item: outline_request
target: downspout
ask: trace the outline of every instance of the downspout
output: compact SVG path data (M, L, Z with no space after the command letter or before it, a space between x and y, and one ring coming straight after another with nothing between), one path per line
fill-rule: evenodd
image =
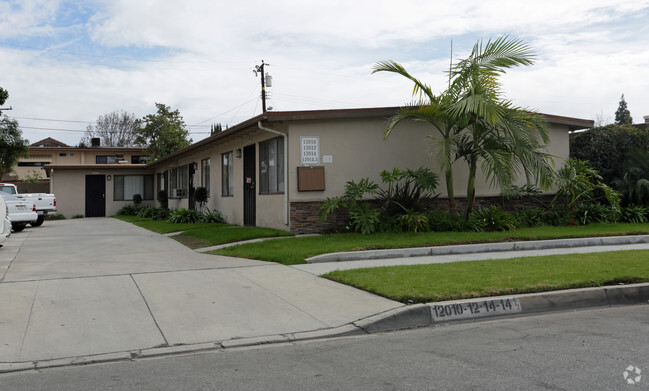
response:
M284 158L283 156L284 164L284 179L285 183L284 196L284 207L285 211L284 216L285 219L284 223L288 228L289 224L289 218L288 195L288 146L288 142L287 135L283 133L273 129L268 128L263 126L261 121L258 121L258 129L282 136L284 144Z

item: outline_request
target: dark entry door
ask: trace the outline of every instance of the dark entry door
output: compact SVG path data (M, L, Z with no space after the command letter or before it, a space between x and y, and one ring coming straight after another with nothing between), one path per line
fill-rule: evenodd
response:
M256 153L255 144L244 147L243 153L243 172L244 176L243 180L244 216L244 225L249 226L256 226L256 183L255 179L256 157Z
M197 163L190 163L188 166L188 197L189 209L195 210L196 209L196 205L194 197L194 190L195 192L194 184L195 164Z
M86 175L86 186L85 209L85 217L105 217L105 190L106 186L105 181L105 175Z

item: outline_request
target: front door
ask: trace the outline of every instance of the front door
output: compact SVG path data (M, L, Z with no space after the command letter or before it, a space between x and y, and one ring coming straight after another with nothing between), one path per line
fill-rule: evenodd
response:
M190 163L188 166L188 199L189 209L195 210L196 208L194 196L194 190L195 192L194 184L195 164L197 163Z
M243 181L244 213L244 226L256 226L256 188L255 184L256 152L255 145L253 144L243 148L243 172L244 176Z
M105 217L105 192L106 186L105 179L105 175L86 175L85 216L88 217Z

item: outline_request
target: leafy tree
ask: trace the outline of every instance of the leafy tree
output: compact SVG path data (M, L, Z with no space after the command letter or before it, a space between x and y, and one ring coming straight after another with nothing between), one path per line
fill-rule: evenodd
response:
M8 91L0 87L0 106L3 105L8 98ZM0 113L1 115L1 111Z
M171 111L169 106L160 103L156 103L157 113L145 116L140 122L140 127L138 131L138 136L135 141L138 145L146 145L148 153L155 160L188 146L191 144L192 140L188 138L189 134L183 119L178 110Z
M559 171L556 180L556 184L558 189L552 202L554 206L560 201L565 201L567 207L571 209L580 202L594 203L598 201L599 195L602 194L612 207L617 209L620 204L620 193L619 193L604 183L597 170L590 168L587 162L577 159L569 159L564 166Z
M628 153L623 164L624 172L623 176L614 179L612 183L616 189L620 191L622 195L622 202L624 206L633 205L645 205L649 204L649 152L641 149L634 149Z
M572 158L588 161L590 166L599 172L604 183L611 184L616 180L623 178L626 172L624 164L632 150L649 150L649 132L627 125L619 125L611 124L601 127L592 128L576 135L570 142L570 154Z
M27 156L28 148L28 141L22 138L22 133L19 128L16 120L9 119L3 116L0 120L0 179L7 171L8 173L21 157Z
M138 135L139 125L139 121L134 114L121 111L113 111L113 112L99 116L95 125L89 125L80 143L84 145L91 145L91 138L101 138L101 144L105 146L122 147L131 147L136 145L136 139Z
M212 124L211 127L210 131L210 135L213 135L219 133L223 131L222 125L219 123L215 124Z
M624 94L622 94L619 104L618 108L615 113L615 124L620 125L630 125L633 121L630 112L627 108L627 104L624 98Z
M5 116L0 119L0 178L3 178L5 172L9 172L16 163L20 157L27 156L28 150L28 141L22 138L22 133L19 128L17 121L8 118ZM4 104L9 96L8 91L0 87L0 105ZM3 114L0 111L0 116Z

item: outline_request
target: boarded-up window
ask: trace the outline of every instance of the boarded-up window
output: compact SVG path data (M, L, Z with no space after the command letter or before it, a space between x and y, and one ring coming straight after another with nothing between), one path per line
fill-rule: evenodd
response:
M297 171L298 173L298 191L325 191L325 171L323 166L309 166L307 167L298 167Z

